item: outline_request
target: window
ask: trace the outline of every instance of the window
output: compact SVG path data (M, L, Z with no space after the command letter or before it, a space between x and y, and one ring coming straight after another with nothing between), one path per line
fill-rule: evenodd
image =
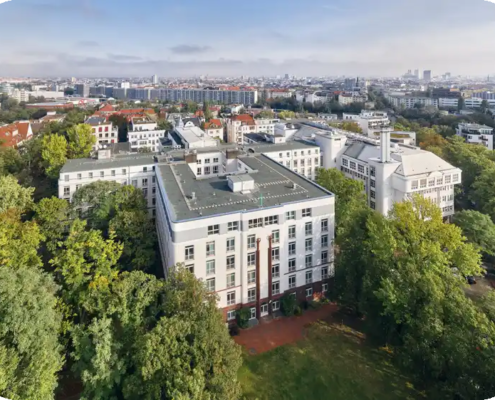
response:
M206 281L206 287L209 292L214 292L215 290L215 278L211 278Z
M226 243L227 250L228 252L233 251L235 251L235 238L230 238L228 239L227 240L227 245Z
M271 250L272 260L273 261L279 261L280 259L280 252L279 248L274 248Z
M289 289L295 288L296 286L296 275L292 275L288 277L289 285Z
M209 164L210 163L210 159L208 158L204 160L205 162L205 164Z
M348 165L348 160L344 158L342 160L342 165L347 167Z
M70 187L64 187L64 196L70 196Z
M279 264L276 264L272 266L272 278L278 278L280 275L280 269Z
M270 217L265 217L264 223L265 221L265 226L269 225L278 224L278 216L268 216Z
M294 211L290 211L286 213L286 219L289 220L295 220L296 218L296 212Z
M278 282L273 282L272 285L272 295L278 295L280 292L280 283Z
M306 208L308 209L303 209L302 212L302 216L305 217L311 217L311 208Z
M289 272L295 272L296 268L296 259L289 259L288 262L288 268Z
M283 153L279 153L279 157L282 158L283 157Z
M89 174L89 178L91 178L92 180L93 176L93 172L90 172Z
M202 173L202 168L200 167L198 168L197 169L197 174L199 177Z
M122 169L122 173L124 176L127 172L126 171L126 169Z
M350 169L355 170L356 168L356 163L352 161L350 163Z
M323 293L327 293L328 291L328 283L324 283L323 285L322 283L322 291Z
M250 288L252 289L248 289L248 302L252 302L255 301L256 297L256 288Z
M427 184L427 180L425 179L421 179L420 182L420 188L426 188Z
M373 199L377 198L376 197L376 192L374 190L370 190L370 197Z
M235 273L232 273L227 275L227 288L231 288L235 286Z
M213 163L218 163L219 161L219 159L218 158L214 158L213 161Z
M328 277L328 267L323 267L321 271L322 279L327 279Z
M206 256L214 256L215 254L215 242L208 242L206 245Z
M313 276L312 271L306 271L305 276L305 280L306 284L309 284L313 282Z
M305 240L305 250L306 252L311 251L312 251L312 239L310 238Z
M235 267L235 255L231 255L233 256L228 256L226 259L226 268L229 269L234 269Z
M312 235L312 222L307 222L305 225L305 234L308 235Z
M152 194L156 194L156 188L154 185L152 188Z
M215 274L215 260L210 260L206 262L206 274L209 275Z
M304 156L304 151L301 151L301 156Z
M256 319L256 307L255 309L254 307L250 309L250 319Z
M375 177L376 172L374 171L376 171L375 167L370 167L370 176Z
M82 174L78 173L77 175L77 179L79 180L82 179Z
M194 246L187 246L185 249L185 260L193 260L194 258Z
M453 182L455 183L459 181L459 174L454 174L453 177Z
M311 288L307 288L305 291L306 298L307 297L311 297L313 294L313 289Z
M230 321L235 320L236 318L236 310L231 310L227 312L227 320ZM229 306L229 297L227 294L227 303ZM235 292L234 295L234 301L231 305L235 304Z
M219 225L211 225L213 226L208 226L208 235L220 234L219 233Z
M411 186L412 190L417 190L418 188L418 181L412 181L412 182Z
M248 284L254 284L256 281L256 271L254 270L252 271L248 271Z
M443 183L443 177L439 177L441 178L437 178L437 185L442 185Z
M143 167L143 172L147 172L147 167Z
M315 166L318 166L319 162L319 158L317 157L315 157L314 160Z
M100 177L104 177L105 176L105 172L104 171L100 171Z
M328 232L328 219L325 219L321 220L321 231L324 232Z
M329 251L325 250L321 252L321 263L324 264L328 262L328 252Z
M289 240L290 239L295 239L296 237L296 226L289 226L288 233Z
M256 264L256 253L251 253L247 255L247 265L250 266L255 266Z
M227 305L234 305L235 303L235 292L228 292L227 295ZM234 314L234 319L235 317L235 310L233 310Z
M210 173L210 168L209 166L205 166L204 170L204 174L207 175L211 174Z
M116 171L115 170L111 170L111 176L115 176L116 175Z
M263 219L261 218L257 218L259 219L255 219L249 220L249 224L248 227L249 229L261 227L263 226Z
M272 231L272 243L279 243L280 241L280 231L278 230L274 230L276 231Z
M228 225L228 231L237 231L239 225L237 221L233 222L229 222Z
M133 185L136 189L138 187L138 183L137 182L139 181L135 180L132 180L132 187Z
M186 270L193 274L194 274L194 264L190 264L185 266Z
M375 180L371 180L370 182L370 186L373 188L377 187L376 186L376 184Z
M321 240L321 247L328 247L328 235L322 235Z
M272 304L272 311L278 311L280 308L280 301L276 300L278 301L273 301Z
M288 246L288 254L289 256L297 254L296 253L296 242L290 242Z
M312 255L306 255L305 260L305 265L307 268L312 267Z
M451 182L451 177L450 175L446 175L444 178L445 184L450 184Z
M252 235L248 236L248 241L247 245L248 249L256 248L256 237L255 235Z
M376 203L372 201L370 201L370 208L375 209L376 209Z
M305 160L300 160L300 166L303 167L305 166Z
M216 164L214 167L213 165L213 174L218 174L219 172L219 168Z
M364 174L364 166L359 164L358 165L358 172Z
M201 165L202 162L201 159L198 159L197 162L198 165Z
M298 165L298 161L296 160L292 161L294 162L294 167L295 169Z
M435 179L433 178L434 179L429 179L428 182L428 186L430 187L435 186Z

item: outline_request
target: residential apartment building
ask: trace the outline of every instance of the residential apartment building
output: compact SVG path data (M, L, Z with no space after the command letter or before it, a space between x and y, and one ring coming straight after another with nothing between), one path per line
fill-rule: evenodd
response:
M476 144L481 144L486 147L490 150L494 150L493 143L493 128L489 127L490 126L468 123L460 123L456 131L456 135L463 137L467 143Z
M392 131L391 124L390 120L386 112L378 111L363 111L358 115L352 114L348 114L344 113L342 117L344 121L355 121L362 128L363 134L370 137L375 138L385 129L386 130Z
M128 139L132 151L142 151L145 149L152 152L157 152L160 148L160 139L165 138L165 130L158 129L157 123L152 120L148 117L133 117L129 126Z
M368 97L366 95L362 95L358 93L343 93L338 95L338 102L342 105L348 105L354 103L364 103L368 101Z
M33 134L32 127L30 121L20 121L5 125L0 125L0 147L8 147L17 148L23 145L27 141L33 138Z
M218 139L224 140L224 128L222 122L218 119L212 119L208 122L204 122L204 130L206 134L210 137Z
M426 107L428 106L433 107L438 107L438 99L430 97L423 97L404 95L393 95L385 92L385 98L395 107L409 108L413 108L418 105Z
M110 144L118 143L118 127L113 127L113 124L105 118L96 116L90 116L84 123L91 126L93 135L96 137L97 141L94 147L96 149L104 146Z
M275 134L275 124L279 122L278 120L258 119L254 119L251 115L245 114L235 115L227 121L227 141L230 143L236 143L240 144L244 143L244 135L248 133L260 133Z
M193 89L180 89L165 88L161 89L152 89L150 92L150 99L153 100L180 101L192 101L202 103L205 101L211 101L226 104L241 104L250 105L255 104L258 100L258 92L255 90L237 90Z
M185 155L184 161L171 161L157 165L157 193L156 222L161 255L166 275L177 264L182 264L204 282L208 290L217 293L226 321L234 321L236 310L247 306L251 311L251 319L258 319L280 310L280 297L289 292L301 299L312 299L315 292L327 292L329 280L333 275L334 204L335 199L332 194L264 155L245 155L234 148L223 152L196 151ZM210 160L217 158L218 172L205 175L206 157Z
M385 129L380 135L380 141L353 134L346 134L334 130L322 131L314 133L314 141L321 148L322 158L322 167L327 168L337 168L350 178L363 182L363 187L367 195L369 206L386 216L395 202L399 202L409 199L416 193L430 199L441 208L444 217L451 217L454 213L454 186L461 183L462 171L446 162L433 153L421 150L416 147L399 143L391 143L391 133Z
M88 97L90 93L90 86L87 84L81 83L83 84L76 84L74 87L74 94L80 97Z

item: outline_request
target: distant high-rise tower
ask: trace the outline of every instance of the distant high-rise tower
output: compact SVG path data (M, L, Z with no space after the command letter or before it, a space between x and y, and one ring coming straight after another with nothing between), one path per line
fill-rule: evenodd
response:
M154 85L158 84L158 77L156 74L152 76L152 82Z
M431 80L431 70L424 70L423 73L423 80L426 82L430 82Z
M419 79L419 69L415 69L414 72L415 77L418 79Z

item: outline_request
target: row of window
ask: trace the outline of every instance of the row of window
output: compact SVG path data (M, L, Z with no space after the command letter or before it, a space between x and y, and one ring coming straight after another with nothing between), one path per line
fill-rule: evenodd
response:
M219 166L213 166L212 170L209 166L205 166L204 169L204 175L217 174L219 173ZM201 176L203 173L203 169L200 167L198 167L197 170L197 176Z
M306 152L303 150L301 150L300 154L301 156L305 156L306 154ZM314 150L314 154L318 154L320 150L315 148ZM311 149L307 151L307 156L312 154L312 151ZM291 157L291 153L290 152L286 152L286 156L289 157ZM296 151L294 151L293 156L298 156L298 152ZM283 157L283 153L279 153L279 157L281 158Z
M110 172L110 176L125 175L127 175L127 169L122 169L119 171L115 170L111 170ZM107 176L107 171L99 171L99 173L99 177L103 177ZM95 177L95 172L88 172L88 178L91 179ZM65 173L64 177L64 181L68 182L70 179L70 175ZM78 181L79 180L83 178L83 174L78 172L77 177ZM143 171L141 172L149 172L148 167L143 167ZM155 176L153 176L152 178L153 184L155 181ZM153 172L155 170L155 166L153 166L152 168ZM97 176L98 174L98 173L96 173ZM147 177L146 180L147 182Z
M204 164L210 164L210 158L206 158L205 160L204 158ZM219 163L219 158L213 158L213 163ZM200 159L199 160L198 158L197 163L199 166L202 162L202 160Z
M355 163L357 162L351 161L349 163L349 160L345 158L343 158L342 161L342 165L346 167L348 167L352 170L357 171L362 174L368 173L367 168L363 165ZM357 165L357 170L356 168Z
M412 190L417 190L418 188L423 189L427 187L432 187L438 185L456 183L460 182L459 181L459 174L453 174L452 176L450 175L445 175L444 177L440 177L428 179L423 179L419 180L419 186L418 184L418 180L412 181L411 186Z

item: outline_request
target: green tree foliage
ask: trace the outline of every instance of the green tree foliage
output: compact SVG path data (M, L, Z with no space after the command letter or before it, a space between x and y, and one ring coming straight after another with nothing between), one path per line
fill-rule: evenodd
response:
M463 399L484 399L493 393L494 385L490 370L494 368L494 363L485 359L492 357L495 347L495 325L464 295L465 275L481 275L480 256L473 244L464 242L461 229L451 224L443 224L441 211L426 199L416 196L411 202L396 203L388 219L376 213L362 214L351 229L337 237L339 252L337 256L336 277L337 296L340 301L366 316L367 330L371 337L392 347L397 360L416 374L426 384L438 384L451 396L455 395Z
M21 267L31 267L36 268L42 266L42 263L38 253L39 245L43 238L38 225L32 222L22 222L19 210L15 209L11 209L8 211L0 214L0 267L7 267L15 269Z
M67 149L68 145L66 140L62 135L54 134L43 136L42 147L42 157L47 176L53 179L58 179L60 171L67 160Z
M269 110L262 110L258 115L257 113L256 118L263 119L273 119L274 117L274 115L273 111Z
M61 370L63 362L61 345L58 340L62 317L57 310L56 286L52 278L36 269L28 268L18 265L16 269L10 268L0 268L0 360L0 393L12 400L23 400L54 399L54 392L57 385L57 373Z
M291 111L287 111L285 110L278 113L278 118L282 119L283 120L291 119L295 118L295 112Z
M92 150L97 141L96 137L93 135L91 126L87 124L79 124L69 128L67 131L68 143L68 158L72 159L89 157Z
M105 290L99 290L87 304L87 312L92 318L85 327L79 325L73 332L75 369L81 376L84 386L83 398L99 400L114 398L151 400L156 398L193 399L236 399L241 397L236 375L242 361L240 352L229 336L216 305L216 295L207 292L204 284L180 267L176 272L172 273L166 282L140 272L124 273Z
M454 217L453 222L462 229L463 234L465 235L469 242L474 244L480 248L485 253L491 255L495 255L495 225L489 215L480 213L480 212L472 210L464 210L455 214Z
M171 122L164 120L160 120L158 123L158 129L162 130L171 131L173 130L173 126Z
M63 239L68 232L73 217L73 213L68 202L64 199L60 199L56 197L45 198L35 205L35 220L40 227L46 243L49 250L54 251L56 248L59 241Z
M213 117L213 115L210 109L210 103L207 101L206 100L203 104L203 112L206 122L210 121Z
M12 208L16 208L22 213L30 210L33 205L32 196L35 188L25 188L20 185L15 177L8 175L6 176L0 177L0 214Z
M197 110L198 112L198 105L196 102L192 101L187 101L185 105L183 105L183 110L184 112L195 113Z

